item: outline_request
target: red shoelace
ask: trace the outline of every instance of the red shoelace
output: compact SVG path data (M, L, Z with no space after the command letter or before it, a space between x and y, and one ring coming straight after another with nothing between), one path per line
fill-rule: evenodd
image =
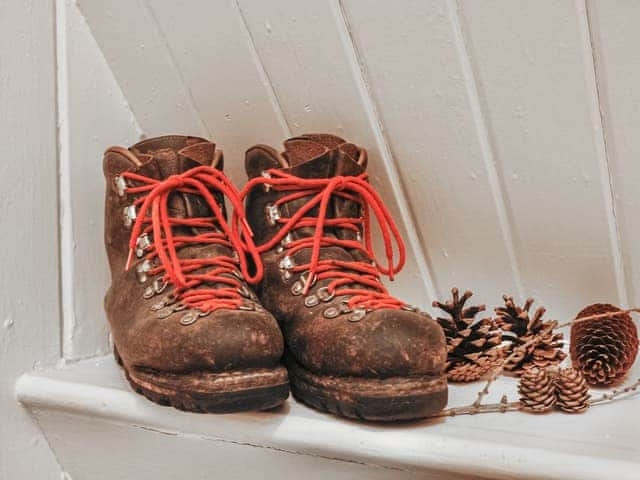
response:
M175 286L174 295L184 306L197 309L205 313L223 308L236 309L244 303L240 290L243 284L233 275L239 271L247 282L254 283L261 279L263 271L259 253L252 239L253 234L247 222L239 193L226 176L215 168L203 166L189 170L182 174L170 176L164 180L158 180L130 172L123 172L123 177L138 184L127 188L125 192L140 195L133 204L137 211L130 239L130 250L126 270L130 268L139 237L144 234L151 235L151 243L146 249L145 259L152 263L158 258L160 264L151 268L147 273L151 276L162 274L162 281ZM175 218L169 215L168 204L170 195L178 192L202 196L213 213L212 217ZM180 259L177 251L184 246L197 245L219 245L227 247L238 256L221 255L211 258ZM223 211L210 190L218 191L228 198L233 208L231 223L226 222ZM176 226L203 229L203 233L192 235L176 235L173 230ZM256 266L255 275L249 272L247 253L252 257ZM218 288L205 288L212 283L224 284Z
M290 232L305 227L315 228L314 235L294 240L287 245L285 255L291 256L302 249L312 248L310 263L294 266L291 270L297 273L308 271L303 293L307 294L314 278L331 280L327 286L329 292L338 296L349 296L348 304L349 308L378 309L384 308L399 309L407 304L390 295L379 278L382 273L392 280L395 273L400 271L405 261L405 248L398 230L388 210L376 191L368 182L366 173L356 176L338 176L330 178L308 179L298 177L276 169L266 171L270 177L257 177L249 181L241 193L243 200L257 185L267 185L277 191L291 191L273 203L278 208L289 202L309 196L308 201L290 218L281 217L276 221L282 226L277 234L265 244L258 246L258 251L263 253L272 249ZM327 211L333 196L357 202L361 207L362 216L358 218L327 218ZM359 250L371 261L344 261L332 259L320 259L321 248L330 246ZM383 266L374 253L371 231L371 210L383 237L387 265ZM364 233L364 241L341 239L326 235L325 229L344 229ZM394 265L394 255L393 242L395 242L399 255L398 263ZM308 216L309 211L318 206L318 217Z

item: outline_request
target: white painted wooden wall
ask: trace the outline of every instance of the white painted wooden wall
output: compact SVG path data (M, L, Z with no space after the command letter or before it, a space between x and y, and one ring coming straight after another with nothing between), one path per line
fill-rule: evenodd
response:
M131 144L144 137L170 133L204 135L214 139L225 152L228 173L240 187L243 181L243 150L255 143L279 145L286 136L315 131L334 132L370 149L372 182L380 189L404 235L409 252L407 268L392 287L397 294L425 308L455 285L475 290L478 301L496 305L503 292L538 298L556 318L572 317L581 306L598 300L631 306L640 303L640 196L635 185L640 181L640 49L640 3L620 0L406 0L391 2L360 0L108 0L0 0L0 232L0 409L10 420L0 431L0 478L60 478L52 456L13 398L12 385L17 375L39 364L90 357L110 350L101 300L109 279L102 242L102 150L112 144Z

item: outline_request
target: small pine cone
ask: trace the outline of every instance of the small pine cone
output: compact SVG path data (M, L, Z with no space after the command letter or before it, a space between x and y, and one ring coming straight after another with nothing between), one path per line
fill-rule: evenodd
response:
M568 413L582 413L588 409L590 396L589 389L586 380L579 370L572 368L560 369L555 381L557 399L556 404L557 408Z
M635 324L628 313L621 313L617 315L575 322L572 326L571 333L570 351L573 366L581 371L589 384L596 385L608 385L620 380L626 374L633 364L638 352L638 334ZM576 318L580 318L612 312L620 311L619 308L609 304L594 304L580 311Z
M548 411L553 408L556 401L556 397L554 381L552 377L546 370L534 367L524 369L519 381L520 405L520 409L526 411L534 413L539 413Z

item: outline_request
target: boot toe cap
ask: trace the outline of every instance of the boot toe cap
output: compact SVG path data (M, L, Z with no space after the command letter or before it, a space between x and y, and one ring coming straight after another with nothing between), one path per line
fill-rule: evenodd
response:
M421 375L439 375L443 372L446 360L446 342L441 327L428 315L404 310L381 309L367 313L359 322L352 322L342 316L330 321L321 320L309 322L303 330L290 338L290 347L300 363L309 369L326 374L342 376L383 377Z
M245 311L220 309L206 316L199 317L192 324L184 325L179 322L190 310L175 314L166 319L149 321L136 322L136 327L130 329L125 346L117 345L125 362L134 366L174 372L193 371L199 370L217 372L251 368L268 368L278 364L282 355L284 342L276 321L271 314L263 310Z

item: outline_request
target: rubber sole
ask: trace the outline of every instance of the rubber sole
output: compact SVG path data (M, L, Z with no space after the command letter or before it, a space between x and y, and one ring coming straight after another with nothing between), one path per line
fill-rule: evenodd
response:
M446 406L448 397L447 382L446 376L393 377L384 379L378 379L355 377L344 377L317 375L304 368L288 355L285 360L289 373L292 394L298 400L318 410L353 419L382 422L416 420L435 415Z
M133 390L155 403L185 411L201 413L231 413L235 412L269 410L281 405L289 396L289 386L287 370L282 366L266 369L248 369L221 373L203 372L192 372L183 374L153 371L147 369L129 368L125 365L115 349L115 356Z

